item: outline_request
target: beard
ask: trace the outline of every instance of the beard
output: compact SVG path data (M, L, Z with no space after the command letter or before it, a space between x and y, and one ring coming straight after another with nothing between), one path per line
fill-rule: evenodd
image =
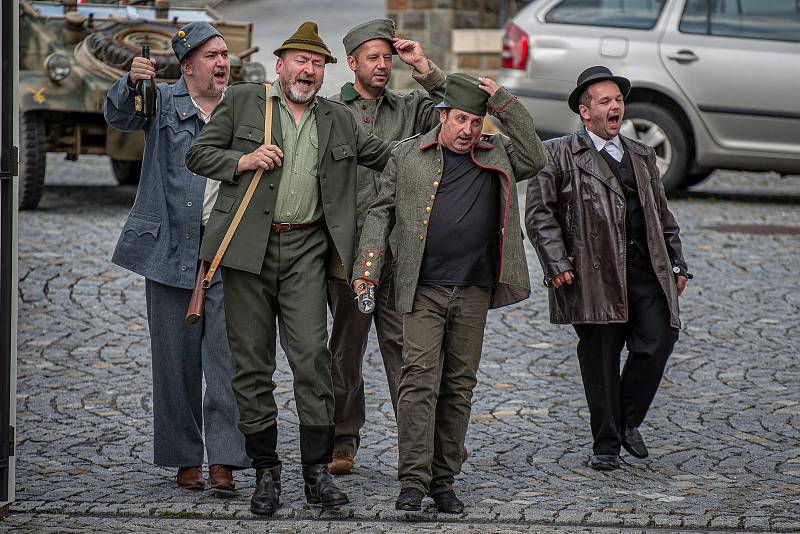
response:
M221 88L217 86L213 78L209 82L206 88L206 96L213 96L218 97L223 95L225 91L225 87Z
M304 90L297 84L298 80L306 80L303 78L295 77L291 79L281 79L281 87L284 91L284 95L287 99L296 104L306 104L312 100L320 89L322 84L322 80L307 80L312 82L308 89Z

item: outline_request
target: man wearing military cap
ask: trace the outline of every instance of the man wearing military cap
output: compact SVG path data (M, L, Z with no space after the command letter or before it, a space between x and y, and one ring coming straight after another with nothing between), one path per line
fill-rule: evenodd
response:
M387 19L378 19L361 24L350 30L343 39L349 68L354 72L355 80L344 85L332 99L341 102L350 109L365 129L385 140L397 141L431 130L438 122L438 113L433 106L443 97L444 73L426 57L420 43L395 37L394 21ZM376 308L370 316L360 313L348 280L331 277L328 282L328 292L333 321L330 339L330 348L333 358L333 379L335 402L336 441L333 460L329 466L331 474L350 474L360 439L360 430L365 422L365 400L362 367L371 321L375 322L378 341L385 368L392 406L396 413L397 392L402 364L402 319L389 302L392 284L391 269L385 269L376 301ZM356 242L368 208L377 195L379 173L359 165L357 173L357 227ZM413 78L426 90L416 90L403 94L393 92L386 87L391 79L393 54L414 68Z
M601 472L618 469L621 447L640 459L649 455L639 428L655 395L680 327L678 299L691 275L687 274L678 223L669 209L652 148L620 134L624 113L624 100L632 89L630 80L614 75L606 66L594 66L582 71L568 101L570 109L581 117L583 124L577 132L545 142L549 164L528 184L526 219L528 234L537 251L549 290L550 318L552 323L572 324L578 336L577 353L590 415L593 451L589 466ZM620 353L627 344L628 356L620 375Z
M356 218L356 168L359 164L381 171L390 155L390 146L363 130L346 107L316 95L323 82L325 64L337 61L319 36L316 23L306 22L275 51L277 80L268 97L273 100L272 139L264 139L265 89L262 84L236 83L227 92L214 117L187 153L187 165L195 172L223 182L201 248L201 257L212 260L258 167L266 170L221 263L224 277L229 340L236 364L233 386L240 412L239 427L245 435L247 452L256 470L256 490L250 508L256 514L271 514L280 506L281 463L277 455L277 408L274 398L276 319L280 328L280 338L294 375L294 393L300 427L300 449L306 500L313 505L338 506L349 501L327 471L334 445L334 401L331 374L331 356L327 347L326 316L326 267L337 264L349 278L353 261Z
M135 201L118 241L112 261L124 268L144 276L152 357L154 436L154 460L157 465L178 467L177 484L190 489L204 489L205 483L201 467L206 453L209 465L208 485L218 490L235 490L232 470L249 467L242 434L236 429L237 409L230 383L235 368L226 335L222 279L216 276L207 292L204 321L190 326L183 322L194 284L202 232L217 196L218 182L193 173L185 166L185 155L194 137L198 135L214 111L226 89L230 72L227 47L220 33L207 22L193 22L182 27L173 35L172 46L183 72L176 84L158 84L157 115L147 118L136 116L134 106L134 88L137 81L155 77L155 61L138 57L133 59L131 70L110 88L105 103L105 118L111 126L124 131L144 130L145 142L141 176Z
M512 304L529 297L530 287L520 225L516 183L538 173L546 160L531 116L512 94L489 79L457 73L447 76L443 103L438 104L440 125L426 134L404 141L396 148L380 179L379 195L367 213L354 266L353 285L381 283L387 238L391 233L397 309L403 316L404 344L397 414L399 451L398 476L402 488L395 507L400 510L420 510L423 496L431 495L439 512L461 513L464 505L453 490L454 477L461 471L463 445L469 419L488 309ZM506 135L480 135L487 109L500 123Z

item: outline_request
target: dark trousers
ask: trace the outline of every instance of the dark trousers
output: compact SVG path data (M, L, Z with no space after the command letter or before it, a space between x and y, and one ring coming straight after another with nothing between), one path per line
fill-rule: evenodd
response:
M678 330L670 326L670 314L666 299L648 261L635 253L628 267L628 322L612 324L574 324L579 339L577 350L585 392L589 408L594 454L619 455L621 428L630 426L638 427L643 421L658 389L669 356L678 337ZM628 351L627 359L620 375L620 352L627 345Z
M431 495L451 489L455 475L461 472L463 449L471 411L471 400L481 355L485 324L491 296L491 289L472 287L418 286L415 294L412 312L403 314L404 360L400 383L397 416L399 451L398 474L402 489L415 488Z
M394 412L397 413L397 398L402 364L403 328L401 315L390 308L391 275L382 276L376 292L376 305L372 314L364 314L359 311L352 288L347 282L333 279L328 280L328 297L333 320L330 338L330 349L333 359L332 374L335 402L335 450L355 454L360 444L360 431L366 421L364 386L362 368L371 322L375 323L378 342L386 374L389 392Z
M228 320L228 336L236 367L232 383L240 414L239 427L245 436L253 467L268 467L275 464L274 439L266 435L274 432L278 411L273 394L276 386L272 378L276 367L276 318L281 342L294 377L294 394L300 426L301 460L303 464L321 464L331 461L334 435L333 419L334 403L331 375L331 357L327 347L326 285L325 270L328 241L322 228L317 225L282 233L271 232L261 272L256 274L224 267L225 309Z

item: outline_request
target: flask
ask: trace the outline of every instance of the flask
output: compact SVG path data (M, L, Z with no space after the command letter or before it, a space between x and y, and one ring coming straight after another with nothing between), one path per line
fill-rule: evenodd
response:
M356 298L359 310L365 314L371 313L375 307L375 297L374 293L375 289L372 285L364 283L359 286Z
M153 79L148 78L138 81L135 88L135 106L136 114L143 117L151 117L155 115L156 103L156 85ZM150 48L147 44L142 47L142 58L150 59Z

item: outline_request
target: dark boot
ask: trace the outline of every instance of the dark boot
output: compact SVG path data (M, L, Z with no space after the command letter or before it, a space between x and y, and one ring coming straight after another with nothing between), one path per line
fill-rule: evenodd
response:
M302 470L304 482L305 495L308 504L313 505L319 505L323 507L334 507L343 505L349 502L347 495L337 487L325 464L317 464L315 465L303 465Z
M452 514L461 514L464 510L464 503L458 498L453 490L450 490L438 493L431 496L435 503L437 511Z
M256 469L256 488L251 500L251 512L258 515L270 515L275 513L280 506L281 480L280 482L281 469L281 465L269 468Z

